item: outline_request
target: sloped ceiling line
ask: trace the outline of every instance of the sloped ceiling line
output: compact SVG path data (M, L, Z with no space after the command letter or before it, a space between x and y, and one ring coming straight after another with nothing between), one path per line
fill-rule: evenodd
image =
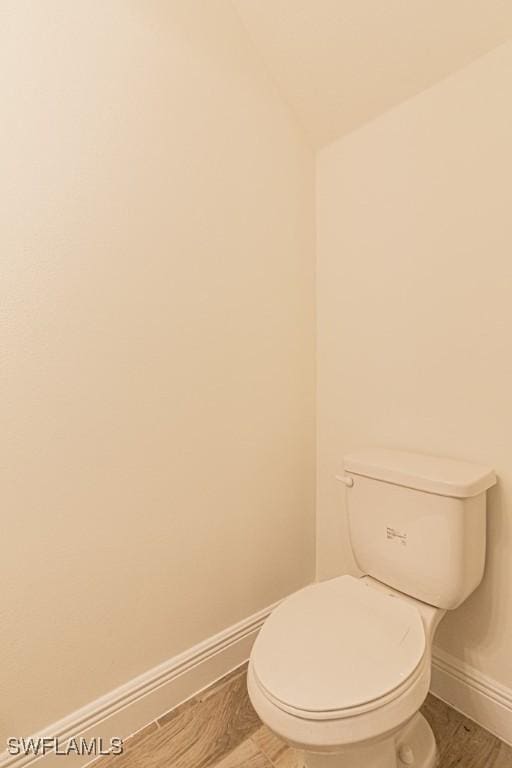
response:
M351 131L385 111L439 81L512 37L512 2L507 0L360 0L232 0L234 7L282 92L317 148Z

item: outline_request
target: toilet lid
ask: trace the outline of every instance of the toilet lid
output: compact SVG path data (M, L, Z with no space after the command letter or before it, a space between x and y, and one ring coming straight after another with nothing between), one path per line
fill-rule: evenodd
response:
M348 576L343 576L301 590L285 600L266 621L255 643L251 657L254 673L260 684L273 698L295 709L313 712L325 712L361 706L388 694L407 680L419 665L425 650L425 636L421 617L414 606L398 597L376 589L361 580Z

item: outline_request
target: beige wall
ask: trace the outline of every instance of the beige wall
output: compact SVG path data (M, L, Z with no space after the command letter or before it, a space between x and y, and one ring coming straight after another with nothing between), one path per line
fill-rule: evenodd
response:
M310 581L314 575L314 158L245 39L227 0L93 0L88 2L3 0L0 15L1 143L0 230L2 313L2 526L0 648L0 737L27 734Z
M318 161L318 423L318 572L321 577L353 569L344 517L343 492L333 477L347 449L377 444L457 457L493 465L499 476L499 487L490 494L488 564L484 583L467 603L443 621L437 638L443 648L505 684L512 687L512 512L512 105L512 46L510 42L448 79L323 150Z

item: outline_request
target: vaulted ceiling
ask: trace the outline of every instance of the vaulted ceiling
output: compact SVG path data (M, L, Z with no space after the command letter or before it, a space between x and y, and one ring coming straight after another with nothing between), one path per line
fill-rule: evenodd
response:
M355 128L469 63L512 36L512 0L232 0L239 15L287 101L294 110L315 145L320 146Z

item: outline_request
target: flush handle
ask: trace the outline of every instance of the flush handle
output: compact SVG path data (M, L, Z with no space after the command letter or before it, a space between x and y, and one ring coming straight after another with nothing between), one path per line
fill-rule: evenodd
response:
M340 475L336 475L335 478L338 481L342 483L347 487L351 487L354 485L354 481L352 477L349 477Z

